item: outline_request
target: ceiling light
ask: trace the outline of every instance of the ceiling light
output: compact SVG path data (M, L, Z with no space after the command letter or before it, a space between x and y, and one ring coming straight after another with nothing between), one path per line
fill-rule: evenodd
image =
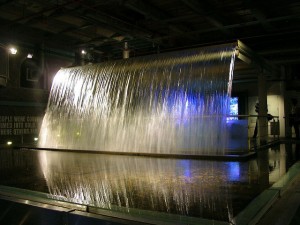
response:
M10 47L12 48L9 48L10 53L14 55L17 53L17 49L14 47Z

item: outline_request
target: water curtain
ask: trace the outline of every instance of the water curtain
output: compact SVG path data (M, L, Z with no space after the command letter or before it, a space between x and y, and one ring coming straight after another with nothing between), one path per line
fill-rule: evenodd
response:
M61 69L54 78L47 109L41 129L39 147L124 152L131 152L175 154L221 154L225 148L227 140L226 127L226 120L229 110L229 101L231 90L236 44L229 44L161 54L107 62L77 67Z

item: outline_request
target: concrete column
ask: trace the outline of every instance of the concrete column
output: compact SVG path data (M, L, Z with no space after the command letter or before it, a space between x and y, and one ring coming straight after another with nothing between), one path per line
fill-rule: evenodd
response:
M48 78L47 73L45 67L45 51L44 42L41 46L41 50L40 48L41 53L39 54L41 54L40 65L42 74L41 74L43 77L43 89L45 90L49 89L47 88L48 86Z
M292 137L292 130L290 125L289 124L289 115L291 111L290 104L290 99L288 95L287 96L286 85L286 72L284 67L281 67L281 80L284 80L282 81L281 82L281 93L283 97L283 106L284 108L282 116L283 120L282 125L284 128L283 133L284 137Z
M285 81L280 81L280 89L279 104L279 115L278 113L279 119L279 127L280 137L285 137L287 132L286 130L288 123L286 126L286 121L287 123L285 116L286 118L286 86Z
M266 151L258 151L257 154L258 158L257 156L258 175L259 183L259 190L263 191L264 190L269 187L270 182L269 175L269 163L268 152Z
M2 46L0 42L0 56L1 60L0 63L0 87L4 87L8 84L7 83L9 76L9 70L8 66L9 60L9 55L7 51L6 46Z
M259 144L262 145L266 144L268 140L268 131L267 112L267 93L266 76L265 74L261 72L258 77L258 92L259 106L258 130Z

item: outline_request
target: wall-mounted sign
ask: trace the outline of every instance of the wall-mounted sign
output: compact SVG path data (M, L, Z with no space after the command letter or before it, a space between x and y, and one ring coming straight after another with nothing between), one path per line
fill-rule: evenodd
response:
M0 136L9 136L26 135L30 135L37 134L39 133L39 129L43 118L43 116L19 116L21 115L16 116L0 115Z

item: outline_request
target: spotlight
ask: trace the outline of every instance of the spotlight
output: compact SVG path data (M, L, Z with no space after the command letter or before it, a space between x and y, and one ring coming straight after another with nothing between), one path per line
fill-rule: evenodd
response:
M18 50L14 47L10 47L9 50L11 54L15 55L16 54Z
M12 141L7 141L7 145L12 145Z

